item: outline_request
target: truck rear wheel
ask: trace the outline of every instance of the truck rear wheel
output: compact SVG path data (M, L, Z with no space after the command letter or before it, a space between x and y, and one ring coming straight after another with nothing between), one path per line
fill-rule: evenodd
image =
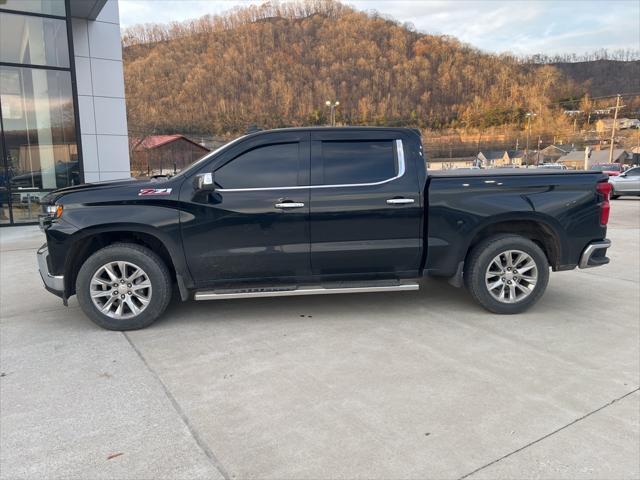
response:
M121 243L106 247L96 252L87 259L79 270L76 282L76 292L80 306L85 314L98 325L109 330L125 331L145 328L155 321L165 310L171 300L171 277L167 266L153 251L136 244Z
M513 314L522 312L539 300L546 289L549 278L549 264L545 254L539 246L530 240L517 235L502 234L490 237L479 243L472 251L465 266L465 283L473 298L490 312L501 314Z

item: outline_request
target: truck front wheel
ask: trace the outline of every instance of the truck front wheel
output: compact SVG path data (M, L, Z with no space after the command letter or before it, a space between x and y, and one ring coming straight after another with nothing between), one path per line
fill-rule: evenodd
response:
M106 247L96 252L87 259L79 270L76 282L76 292L80 306L85 314L98 325L106 329L120 331L140 329L149 326L164 312L171 298L171 276L165 263L152 251L140 245L127 243L121 243Z
M474 247L465 265L465 283L473 298L490 312L501 314L521 313L541 298L546 288L549 278L549 264L545 254L539 246L530 240L520 236L504 234L487 238Z

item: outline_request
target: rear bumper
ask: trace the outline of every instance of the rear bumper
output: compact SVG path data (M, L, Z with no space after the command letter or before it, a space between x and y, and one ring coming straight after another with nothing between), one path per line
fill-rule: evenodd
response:
M64 291L64 276L60 276L52 275L49 270L47 259L49 255L47 244L45 244L38 249L37 254L38 268L46 289L50 292L60 297L63 297Z
M580 258L578 267L582 269L600 266L608 264L610 260L606 255L606 251L611 245L611 241L607 239L590 243L584 250Z

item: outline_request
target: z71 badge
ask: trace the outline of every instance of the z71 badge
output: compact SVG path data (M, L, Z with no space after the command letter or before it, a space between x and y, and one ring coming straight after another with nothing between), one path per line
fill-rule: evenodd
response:
M167 195L171 194L172 190L171 188L165 188L157 189L147 188L145 189L141 189L138 194L138 196L148 196Z

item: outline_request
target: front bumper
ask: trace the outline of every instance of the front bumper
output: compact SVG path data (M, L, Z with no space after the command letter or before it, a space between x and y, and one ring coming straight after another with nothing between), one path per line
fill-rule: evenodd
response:
M38 268L46 289L50 292L62 298L64 295L64 276L57 276L50 273L47 259L49 255L47 244L44 244L38 249L37 254Z
M43 232L51 225L52 221L52 217L49 215L44 215L42 214L38 216L38 222L40 230Z
M611 241L607 239L590 243L584 250L580 258L578 267L582 269L600 266L608 264L610 260L606 255L606 251L611 245Z

